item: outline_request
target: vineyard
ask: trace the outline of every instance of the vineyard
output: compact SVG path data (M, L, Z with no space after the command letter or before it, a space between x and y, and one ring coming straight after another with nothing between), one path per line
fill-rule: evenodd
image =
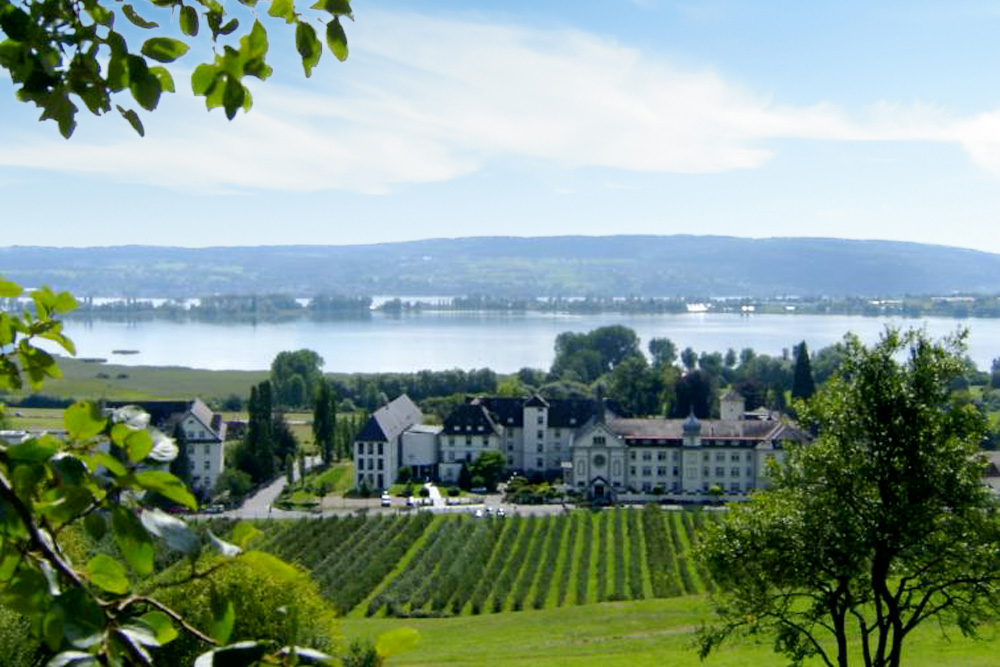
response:
M474 518L470 516L434 516L428 513L374 517L352 516L261 524L265 535L258 546L308 570L340 614L424 617L493 613L609 601L672 597L713 591L713 583L691 556L700 529L717 518L714 513L695 511L663 511L653 506L640 510L616 509L595 513L580 511L555 516L490 518Z

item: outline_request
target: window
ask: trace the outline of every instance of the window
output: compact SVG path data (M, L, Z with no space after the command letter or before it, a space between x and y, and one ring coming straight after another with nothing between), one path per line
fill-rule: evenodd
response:
M660 461L665 461L666 459L666 452L662 451L658 451L657 454L657 460Z
M730 490L733 492L739 492L740 490L740 484L737 482L732 482L730 486Z
M642 488L643 492L647 493L651 492L652 488L652 486L651 482L643 482L642 484Z
M635 461L636 459L636 453L635 451L631 451L630 453L629 451L629 457L631 461Z
M203 452L205 456L209 456L210 454L210 446L208 445L204 445L203 450Z
M367 447L367 452L370 456L372 454L374 450L373 443L368 442Z
M629 469L629 474L632 476L636 476L637 472L635 471L637 471L636 467L632 466Z
M514 422L514 421L513 417L508 417L507 422L509 424L513 424Z
M450 451L448 452L447 453L447 462L452 463L455 461L455 453L454 451Z
M202 439L206 438L205 437L205 431L203 430L199 430L199 437Z
M704 453L703 454L703 461L708 462L710 459L710 454L706 452Z
M481 425L478 425L477 427L477 431L482 432L484 429L485 428Z
M188 448L188 452L191 456L195 455L196 451L196 447L193 445L189 445Z
M717 452L716 455L716 461L719 462L723 462L726 460L725 453L723 452Z
M746 476L748 477L752 477L753 475L753 468L748 466L746 469Z
M606 437L602 435L600 436L594 436L592 441L594 445L606 445Z
M737 464L740 460L740 456L738 452L735 452L731 454L730 461L733 462L737 462Z
M451 446L454 446L455 444L455 439L453 436L449 436L448 440L448 444Z
M673 450L671 459L675 462L679 461L679 453L678 451L674 451Z
M737 466L735 466L731 468L730 472L730 476L733 477L739 477L740 475L740 468Z
M613 476L621 476L621 462L615 459L612 466L612 471Z
M585 473L585 465L586 467L585 461L581 460L577 462L577 474L582 475L586 474Z
M542 440L544 439L544 431L542 430L538 430L537 433L537 439Z
M382 470L384 469L383 465L384 465L383 459L379 458L378 460L377 458L377 470Z
M383 475L379 474L376 479L377 479L377 487L379 488L383 488L384 484L383 479Z
M667 472L667 471L666 467L662 466L658 466L660 467L657 467L657 475L658 477L662 477L666 476Z
M651 467L646 466L642 468L642 475L645 477L651 476L652 472Z
M537 424L541 425L544 424L544 418L542 414L539 414L537 417Z
M513 451L514 448L512 444L508 444L508 448L507 446L508 451Z
M484 446L488 446L489 442L489 437L487 436L483 436L482 439L482 445Z
M570 417L569 421L570 425L575 425L576 423L576 418L574 417Z
M703 477L708 477L710 473L710 469L708 467L704 467L703 470Z
M205 460L203 464L203 468L206 470L209 470L210 468L210 462L207 460Z
M750 452L746 452L745 456L745 460L748 462L752 461L752 453Z
M651 452L645 450L642 454L642 460L644 461L648 461L652 460L652 456Z
M537 446L537 452L540 453L544 452L544 445L541 443L540 442Z
M467 446L472 444L472 436L466 436L465 441L465 443Z
M536 467L539 468L544 468L544 462L543 458L537 458L536 461Z
M470 452L466 452L465 457L466 462L471 462L472 460L472 453Z
M556 438L560 438L561 436L561 432L558 428L554 430L554 437Z
M725 475L725 471L724 467L718 465L715 469L715 473L716 477L724 477Z
M672 471L672 475L676 478L679 474L679 467L677 466L673 466Z
M509 466L513 466L514 462L514 460L512 456L508 456L507 458L507 462Z
M378 443L377 448L377 453L380 457L384 454L383 447L383 443Z

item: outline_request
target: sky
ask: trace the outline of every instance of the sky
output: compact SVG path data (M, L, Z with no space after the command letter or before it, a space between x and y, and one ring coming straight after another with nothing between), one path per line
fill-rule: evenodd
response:
M756 237L812 236L915 241L1000 252L1000 2L922 0L838 2L699 0L394 1L354 0L355 20L346 24L351 56L341 64L327 51L310 79L305 78L287 27L267 19L274 76L253 86L254 109L230 122L190 93L189 72L210 53L204 40L174 66L179 93L165 96L154 113L141 113L147 137L139 138L116 113L100 118L80 114L80 126L69 142L31 106L16 101L9 78L0 72L0 244L77 246L143 244L180 246L375 243L426 238L504 235L708 234ZM172 26L169 13L149 16ZM135 50L143 36L129 34Z

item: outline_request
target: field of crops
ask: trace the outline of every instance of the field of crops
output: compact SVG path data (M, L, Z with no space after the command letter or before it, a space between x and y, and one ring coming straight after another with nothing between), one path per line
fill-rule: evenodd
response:
M491 518L474 518L470 516L433 516L427 513L374 517L352 516L290 522L270 522L260 547L312 572L322 592L342 614L414 617L472 615L585 604L595 602L664 598L712 591L713 583L690 556L700 528L717 517L713 513L694 511L662 511L653 506L640 510L617 509L594 513L579 511L555 516Z

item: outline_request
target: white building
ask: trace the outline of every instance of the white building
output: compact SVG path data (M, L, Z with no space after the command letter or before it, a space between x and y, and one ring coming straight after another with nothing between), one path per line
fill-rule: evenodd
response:
M191 486L196 489L212 490L225 467L224 446L227 429L221 415L215 413L200 399L196 398L189 401L107 401L104 406L113 409L133 404L150 414L150 424L169 436L173 436L179 427L183 432L191 467Z
M423 415L414 403L404 394L374 412L359 433L353 447L356 487L366 486L371 489L385 489L395 482L400 465L406 465L406 455L402 451L404 431L422 423ZM406 441L414 446L414 462L426 460L427 439L425 430L418 430Z

